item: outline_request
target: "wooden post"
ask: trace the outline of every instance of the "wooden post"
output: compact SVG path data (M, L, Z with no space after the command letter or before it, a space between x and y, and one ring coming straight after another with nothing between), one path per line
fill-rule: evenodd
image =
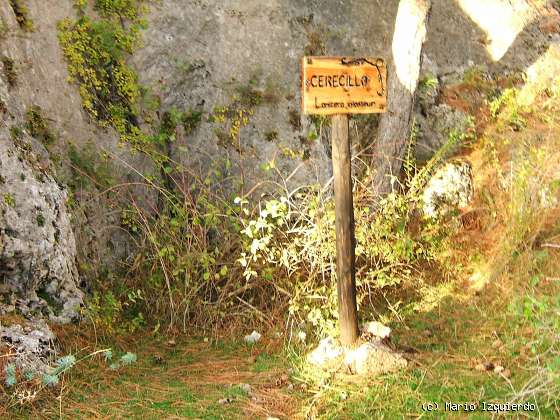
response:
M351 169L351 154L348 134L349 130L348 116L344 114L334 114L331 121L332 135L332 160L334 177L336 246L337 254L336 261L338 300L340 337L342 345L349 346L354 344L358 337L357 308L356 299L355 272L354 223Z
M355 273L354 224L351 171L351 155L348 135L349 129L348 114L357 114L382 113L387 111L387 71L384 59L376 57L303 57L301 84L302 110L304 114L332 115L332 157L334 177L336 245L337 253L336 260L339 318L340 338L343 345L348 346L354 345L358 337Z

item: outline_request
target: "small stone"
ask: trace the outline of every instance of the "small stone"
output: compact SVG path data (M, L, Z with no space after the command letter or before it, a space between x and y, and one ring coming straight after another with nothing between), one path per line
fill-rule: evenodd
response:
M253 344L257 342L261 339L262 335L256 331L253 331L251 334L247 335L244 337L244 341L249 344Z
M423 331L423 335L426 337L432 337L433 335L432 331L428 329L426 329Z
M223 398L218 400L218 404L223 405L232 403L234 401L230 398Z
M4 309L5 313L10 313L14 311L15 311L15 306L13 305L7 305L3 307L5 308Z
M250 384L244 383L242 383L238 385L239 388L243 390L246 394L250 394L252 390L252 388Z
M168 340L166 344L171 347L175 346L176 345L176 341L173 339L169 339L171 340Z
M500 365L496 365L494 368L494 372L498 374L502 373L505 369L504 367Z

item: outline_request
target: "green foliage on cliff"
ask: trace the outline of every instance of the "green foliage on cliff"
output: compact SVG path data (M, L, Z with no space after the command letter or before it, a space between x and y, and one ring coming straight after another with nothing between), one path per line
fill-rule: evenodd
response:
M19 26L25 31L30 32L34 30L33 22L29 15L29 9L25 4L23 0L9 0L10 4L15 15Z
M111 126L118 132L122 140L134 142L143 137L137 119L140 91L137 74L126 64L126 59L140 44L140 31L146 24L141 18L144 10L143 1L127 0L96 0L93 5L94 9L99 12L100 17L94 19L86 14L87 1L80 1L76 3L81 15L77 20L67 18L59 23L59 41L68 64L69 79L78 84L84 108L90 116L104 126Z
M49 126L47 121L43 115L41 107L34 105L27 110L26 117L26 126L31 136L40 141L46 146L52 144L56 140L55 136Z

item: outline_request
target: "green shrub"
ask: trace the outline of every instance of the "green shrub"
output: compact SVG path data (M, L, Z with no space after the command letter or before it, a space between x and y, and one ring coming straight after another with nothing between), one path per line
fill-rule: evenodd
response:
M33 22L29 16L29 10L25 4L24 5L24 0L9 0L10 4L15 15L20 28L26 31L30 32L34 30Z
M2 61L4 77L5 77L9 87L14 87L17 83L17 73L15 67L14 60L6 56L2 56Z
M67 154L72 172L72 176L68 183L72 190L82 189L88 186L92 185L101 189L107 189L115 184L114 169L106 157L98 152L93 144L87 143L79 148L72 143L69 143Z
M140 30L146 25L140 18L143 10L142 1L95 1L95 8L100 12L101 18L95 20L85 15L76 20L67 18L59 23L59 41L68 64L69 80L78 83L83 106L90 116L105 126L112 126L120 135L122 140L135 144L143 142L143 134L138 126L137 107L140 94L136 73L126 63L126 59L140 44ZM125 19L130 22L126 25L122 24ZM83 2L77 6L83 6Z
M49 145L55 142L55 137L52 132L45 118L43 117L41 108L35 105L31 107L27 110L26 117L26 127L30 135L41 142L45 145Z

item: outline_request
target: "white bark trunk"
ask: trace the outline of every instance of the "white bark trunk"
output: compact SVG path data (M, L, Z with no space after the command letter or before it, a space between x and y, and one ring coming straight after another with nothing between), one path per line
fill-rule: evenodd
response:
M373 164L375 171L372 187L375 193L383 195L392 191L392 177L398 177L402 166L402 161L410 133L415 92L420 72L422 47L425 40L427 23L431 4L431 0L401 0L398 8L392 44L392 59L390 63L388 78L388 111L381 116Z

